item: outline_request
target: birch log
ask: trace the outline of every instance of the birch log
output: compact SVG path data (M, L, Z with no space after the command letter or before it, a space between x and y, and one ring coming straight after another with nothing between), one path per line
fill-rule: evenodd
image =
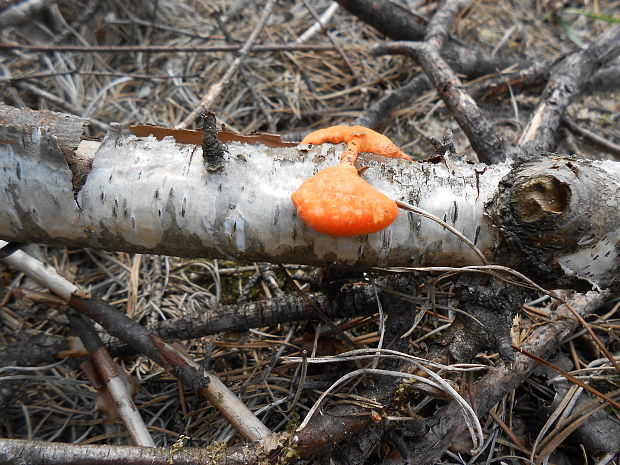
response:
M76 151L73 137L68 143L63 123L75 126L78 119L48 112L27 112L0 105L0 238L10 241L34 242L168 255L337 266L365 269L390 266L469 265L481 263L473 251L457 237L433 221L402 211L392 225L378 233L350 238L326 236L312 231L298 217L289 196L302 182L322 168L335 165L344 146L323 145L276 148L236 142L226 144L224 169L213 173L205 169L200 146L176 143L172 137L162 140L123 135L115 125L101 143L83 140ZM472 240L491 262L513 265L559 286L570 285L574 279L585 279L587 285L611 286L620 274L620 164L608 161L592 161L557 155L532 158L490 166L446 158L439 162L411 163L368 155L360 158L359 166L368 166L362 177L390 197L413 204L441 218Z

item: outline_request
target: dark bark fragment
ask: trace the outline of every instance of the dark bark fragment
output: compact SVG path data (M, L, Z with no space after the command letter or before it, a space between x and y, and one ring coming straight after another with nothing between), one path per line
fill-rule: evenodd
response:
M586 48L565 58L551 73L551 77L544 91L541 103L533 114L519 141L519 145L522 153L532 155L554 150L557 142L559 125L568 105L581 90L589 78L600 68L611 62L620 52L620 24L605 32Z
M241 305L230 305L200 312L195 315L160 322L150 328L153 333L167 340L185 340L228 331L241 331L264 326L274 326L281 323L306 320L321 319L313 303L329 317L349 317L374 314L377 310L373 289L367 285L357 285L344 292L329 296L324 293L316 293L308 295L308 300L293 294ZM127 345L114 342L109 345L113 354L126 353Z
M513 319L530 293L528 290L511 285L492 277L476 275L463 275L459 280L455 288L456 297L460 307L466 314L458 313L452 326L445 336L441 340L440 344L448 344L450 353L456 361L466 363L473 359L477 353L485 351L498 352L506 363L514 361L514 355L511 345L510 331Z
M24 338L12 343L4 345L0 350L0 366L14 364L20 366L47 364L58 361L55 355L70 348L68 342L63 338L57 337L42 333L37 334L26 334Z

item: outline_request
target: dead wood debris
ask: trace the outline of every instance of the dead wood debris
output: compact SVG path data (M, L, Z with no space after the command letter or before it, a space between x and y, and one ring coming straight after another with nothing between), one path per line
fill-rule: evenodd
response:
M93 136L100 136L114 120L126 125L141 122L170 126L179 125L229 69L239 67L211 107L221 122L243 134L263 129L297 136L313 128L352 122L385 128L386 134L409 153L429 152L423 135L440 135L447 125L454 131L457 147L466 152L468 141L440 103L427 78L407 58L370 56L368 50L385 36L395 40L422 40L438 2L399 2L412 8L404 10L395 2L345 1L326 28L340 51L324 51L334 46L320 31L315 39L322 49L287 47L274 51L249 52L238 65L230 52L173 54L169 47L243 46L265 5L238 1L142 4L130 10L123 1L111 1L103 12L100 2L28 2L47 12L15 27L0 27L0 42L30 45L163 45L161 53L69 53L39 54L24 49L0 54L0 98L14 105L69 112L89 119ZM70 356L65 308L27 279L0 265L0 354L0 406L0 437L47 442L19 444L0 439L0 463L27 452L33 464L63 450L71 457L135 457L135 463L168 463L167 452L115 448L129 441L121 424L108 425L92 412L97 394L71 363L53 361L57 355ZM531 5L489 1L477 2L458 16L453 27L432 36L448 65L464 79L485 78L463 84L473 96L486 95L482 104L493 127L504 140L514 143L538 100L539 88L549 80L550 64L577 48L562 31L558 17L587 43L608 27L605 23L563 11L547 11L547 2ZM267 308L291 297L277 295L291 290L279 271L262 265L258 269L220 261L196 261L85 250L42 249L47 260L62 274L87 287L146 327L195 327L191 316L217 314L219 306L246 301L265 299ZM356 368L357 362L310 366L304 378L296 365L283 365L278 357L312 352L330 356L347 348L324 324L279 312L265 321L261 303L248 315L250 323L186 333L168 333L187 340L189 354L221 378L273 431L282 432L299 420L334 380ZM461 464L458 453L469 453L470 444L457 438L464 424L458 406L414 388L393 405L390 396L401 387L395 380L367 377L330 400L326 409L332 414L317 418L298 447L303 452L332 452L337 438L345 441L334 458L340 463L426 463L441 459ZM369 278L318 277L312 269L293 268L293 278L307 289L320 283L327 314L334 296L352 299L357 317L334 321L360 347L376 347L383 334L385 348L397 343L427 357L447 357L449 327L455 311L463 321L450 281L436 287L426 276L408 283L408 290L380 282L378 292L389 305L385 333L380 330L373 285ZM565 422L546 430L540 423L539 405L551 410L554 396L569 391L548 386L531 362L518 355L513 366L502 364L494 350L477 354L476 360L493 367L477 384L468 376L450 378L483 417L490 409L504 424L484 420L484 454L530 456L537 440L535 453L567 455L559 445L573 424ZM175 463L205 463L206 458L227 463L253 463L267 447L245 446L214 408L183 388L146 358L129 355L118 360L141 383L136 403L157 446L170 447L183 433L191 438L174 457ZM618 142L618 99L589 94L601 90L618 92L618 66L613 64L585 81L579 103L570 110L598 136L611 142L606 151L594 150L587 135L576 147L584 154L609 158ZM552 321L550 301L531 302L515 317L512 341L540 344L543 356L559 349L554 331L572 332L574 321ZM316 22L305 1L279 2L256 44L291 44ZM569 369L617 397L613 372L586 338L576 333L565 345ZM612 351L619 351L617 303L590 322ZM579 405L590 403L582 416L598 407L606 428L617 427L618 411L601 411L601 404L581 394ZM107 444L100 450L61 445L54 452L46 445L52 441ZM575 296L579 310L595 311L602 297ZM405 320L415 326L408 345L396 337ZM579 429L603 460L612 453ZM11 368L17 361L48 364L38 368ZM311 2L319 16L332 2ZM285 450L284 441L275 448L295 456L295 449ZM302 377L305 381L301 396L294 395ZM347 10L367 20L374 28L355 19Z

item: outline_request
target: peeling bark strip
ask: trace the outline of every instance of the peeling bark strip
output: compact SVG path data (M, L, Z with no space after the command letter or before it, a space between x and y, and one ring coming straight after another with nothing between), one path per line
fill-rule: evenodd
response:
M55 138L62 154L72 173L72 183L75 192L82 185L86 175L90 170L90 165L93 160L89 157L81 157L76 151L83 138L85 129L89 124L88 120L72 115L48 111L37 111L17 109L0 103L0 126L4 126L7 130L11 126L17 129L23 135L26 129L30 127L30 132L42 127L47 128L47 133Z
M60 151L57 138L45 127L24 126L13 118L0 126L0 238L15 242L36 242L170 255L352 267L455 265L479 264L479 260L467 245L439 225L417 215L400 212L394 224L378 233L354 237L331 237L314 232L297 218L290 196L301 183L322 168L336 164L343 147L327 145L273 148L236 142L227 143L223 169L213 174L205 170L200 146L176 144L172 137L159 141L154 138L124 137L113 127L99 147L88 144L92 152L92 170L74 200L70 169ZM549 277L551 282L568 286L571 279L583 277L605 288L618 279L620 256L620 164L608 161L590 161L556 155L488 166L447 159L440 163L409 163L367 156L361 162L370 168L363 175L376 188L392 198L413 204L443 219L475 243L491 262L516 263L524 270ZM511 250L501 250L500 237L513 244L521 233L514 215L515 201L528 211L532 202L544 202L536 192L550 190L548 195L576 199L565 208L556 203L548 216L558 219L541 229L538 220L529 221L531 233ZM585 226L592 218L598 222L596 227ZM538 248L544 258L535 260ZM528 260L520 258L526 249Z

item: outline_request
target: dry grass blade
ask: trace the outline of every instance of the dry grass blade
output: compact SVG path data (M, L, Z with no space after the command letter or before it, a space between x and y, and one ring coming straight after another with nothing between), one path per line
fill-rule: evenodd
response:
M567 437L583 424L593 415L602 409L607 405L596 400L592 400L574 412L558 425L552 436L541 442L544 446L541 451L537 454L534 448L531 455L531 460L536 459L536 463L540 464L546 462L553 451L555 451ZM610 396L618 397L620 394L620 389L610 393Z
M528 352L517 346L513 345L514 349L535 360L539 363L557 372L565 378L578 385L588 392L605 401L617 409L620 409L620 404L616 401L592 387L558 367L535 355Z
M508 426L495 412L491 411L490 410L489 414L493 419L502 429L510 438L519 449L524 452L529 454L530 451Z
M310 364L333 363L357 360L371 359L377 356L384 358L393 358L409 362L418 367L421 363L445 372L462 372L482 370L489 368L485 365L479 364L460 364L446 365L430 361L424 358L388 349L366 348L368 349L360 349L344 352L333 356L315 357L309 358L305 361ZM281 360L286 363L299 363L304 361L303 357L285 356Z

